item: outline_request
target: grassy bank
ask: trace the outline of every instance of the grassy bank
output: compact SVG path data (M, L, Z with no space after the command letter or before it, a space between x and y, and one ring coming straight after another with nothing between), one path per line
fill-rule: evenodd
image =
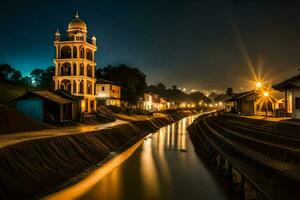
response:
M86 133L32 140L5 147L0 149L0 199L32 199L48 193L79 174L84 172L94 166L110 158L117 153L123 151L146 135L147 133L155 131L161 127L174 122L184 117L194 114L196 112L188 111L172 111L172 113L167 113L166 116L156 117L148 120L136 121L132 121L127 124L121 125L108 129Z

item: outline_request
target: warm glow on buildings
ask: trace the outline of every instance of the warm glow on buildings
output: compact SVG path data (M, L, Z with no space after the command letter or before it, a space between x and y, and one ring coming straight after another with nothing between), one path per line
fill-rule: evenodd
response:
M100 79L96 81L96 99L100 101L104 100L106 105L121 106L121 87L115 83L107 80L101 79Z
M96 66L94 54L97 49L96 44L96 38L97 37L93 36L90 41L87 36L87 26L85 22L79 18L78 12L73 20L69 21L67 32L67 39L62 39L58 30L55 34L55 39L54 44L56 51L54 62L55 66L55 75L53 79L55 83L55 90L64 90L73 95L82 97L84 102L81 107L81 112L90 112L96 110L96 103L94 91L95 91L94 87L96 82L95 73L95 68Z
M175 106L174 102L166 100L167 99L163 98L156 94L149 93L145 93L143 97L138 102L138 103L137 107L144 110L153 111L158 111L175 108Z

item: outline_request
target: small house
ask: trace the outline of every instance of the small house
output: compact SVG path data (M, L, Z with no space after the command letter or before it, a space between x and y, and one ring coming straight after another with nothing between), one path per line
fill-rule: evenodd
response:
M300 74L286 80L272 86L274 89L284 93L284 112L286 117L287 117L291 116L294 119L300 119Z
M275 110L278 106L278 102L275 98L270 96L266 97L264 97L261 91L253 91L255 90L251 91L235 94L232 98L225 100L225 110L228 112L236 113L242 115L250 116L257 115L265 115L267 111L267 116L275 116Z
M117 106L120 107L121 105L121 86L111 81L106 80L102 79L98 79L96 82L96 96L97 102L101 104L101 101L105 103L107 105Z
M38 121L42 122L59 121L72 120L76 120L78 116L78 106L76 101L58 94L45 90L41 90L37 91L29 91L24 94L13 101L14 104L17 110L28 116L29 116Z

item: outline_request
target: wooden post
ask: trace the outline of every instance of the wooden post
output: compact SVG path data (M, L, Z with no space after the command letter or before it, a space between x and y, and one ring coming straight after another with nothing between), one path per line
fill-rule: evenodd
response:
M62 121L63 119L63 104L60 104L60 119L58 120Z
M255 116L255 92L253 92L252 99L253 97L252 101L253 99L253 116Z
M288 113L288 105L287 100L288 102L287 97L287 90L285 90L285 108L284 117L287 117Z
M268 109L268 100L266 96L265 101L265 110L266 118L268 117L268 113L267 115Z

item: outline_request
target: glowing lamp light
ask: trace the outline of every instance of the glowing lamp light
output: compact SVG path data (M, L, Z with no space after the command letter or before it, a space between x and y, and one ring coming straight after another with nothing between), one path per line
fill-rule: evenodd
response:
M262 94L266 97L270 96L268 95L270 94L266 91Z
M256 81L256 88L258 88L262 87L262 83L258 81L257 83Z

